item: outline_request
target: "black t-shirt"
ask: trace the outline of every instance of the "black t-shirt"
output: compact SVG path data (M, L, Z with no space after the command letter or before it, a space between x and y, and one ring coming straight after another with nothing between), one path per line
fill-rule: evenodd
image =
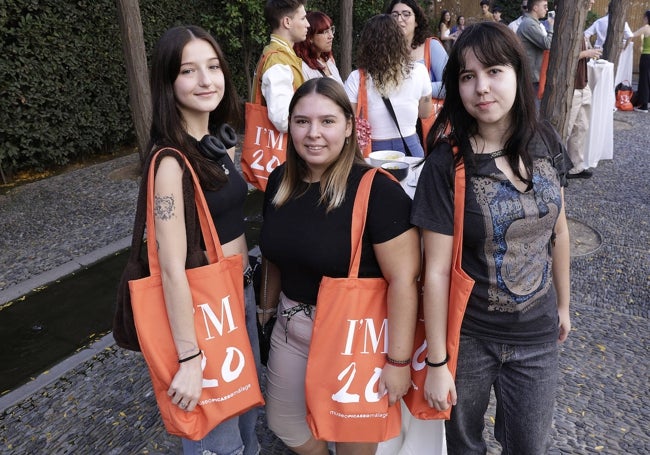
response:
M561 198L559 177L544 143L539 136L534 137L529 146L533 161L533 188L520 193L496 166L494 159L484 154L475 155L475 164L471 176L468 165L463 242L462 267L476 282L469 300L462 326L462 333L484 339L511 344L529 344L549 342L558 337L558 317L556 296L552 281L551 235L561 208ZM435 147L423 166L414 199L411 221L426 230L453 236L453 154L449 145L442 144Z
M292 300L315 305L322 276L343 277L348 275L351 252L351 226L353 205L360 179L367 168L354 165L349 178L345 198L341 206L326 214L326 206L319 203L320 193L320 183L309 184L306 192L299 197L291 199L281 207L275 207L271 201L277 192L284 166L280 166L269 176L264 205L264 221L261 233L260 244L263 255L281 270L281 288L284 294ZM359 277L381 277L382 273L376 259L372 245L382 243L392 239L412 228L410 221L411 200L398 183L379 173L374 179L371 190L366 224L363 237Z

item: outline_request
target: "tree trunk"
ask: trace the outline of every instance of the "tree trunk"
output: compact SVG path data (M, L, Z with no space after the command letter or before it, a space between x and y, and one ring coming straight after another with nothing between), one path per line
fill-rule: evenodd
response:
M541 103L540 116L550 121L550 122L564 139L568 133L568 116L571 106L579 52L581 44L584 40L583 29L590 0L557 1L556 16L554 27L554 36L551 47L544 95Z
M605 42L603 46L603 51L602 58L614 63L614 73L615 75L621 50L625 20L628 11L629 1L612 0L610 8L607 33Z
M139 4L137 0L117 0L118 16L122 39L122 44L128 81L130 106L137 138L141 163L147 154L147 146L149 138L151 118L151 97L144 39Z
M340 35L341 39L340 44L340 60L338 64L341 77L345 81L352 69L352 51L353 29L353 0L340 0L340 26L336 29L341 31Z

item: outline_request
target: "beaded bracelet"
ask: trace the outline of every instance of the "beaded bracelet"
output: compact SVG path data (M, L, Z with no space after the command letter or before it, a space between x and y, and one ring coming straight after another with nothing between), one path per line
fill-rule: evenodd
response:
M402 367L409 366L411 363L411 359L403 360L397 360L393 359L387 355L386 356L386 362L390 365L398 367Z
M200 349L197 353L184 358L178 360L178 364L183 363L193 359L201 355L202 355L202 351Z
M440 367L448 363L449 359L449 355L447 353L445 358L442 362L436 363L431 363L428 359L428 357L425 357L425 364L430 367L434 367L435 368Z

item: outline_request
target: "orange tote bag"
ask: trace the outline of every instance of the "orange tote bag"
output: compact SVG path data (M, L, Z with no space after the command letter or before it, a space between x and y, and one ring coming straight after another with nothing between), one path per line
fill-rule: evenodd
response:
M548 67L549 66L550 50L544 50L543 53L541 65L540 70L539 85L538 90L537 97L540 101L542 99L544 94L547 77Z
M444 99L436 98L432 96L432 110L430 115L426 118L419 119L421 124L422 132L422 137L421 139L423 148L426 156L428 154L427 147L427 137L438 115L438 114L444 103ZM425 40L424 55L424 63L427 71L431 72L430 43L431 40L437 38L428 38Z
M352 255L348 277L342 278L323 277L319 289L312 338L307 363L305 388L307 409L307 420L312 432L317 439L340 442L380 442L397 436L400 432L401 416L399 403L389 407L387 395L379 396L378 385L388 348L387 331L387 282L382 278L358 278L361 256L362 242L371 185L378 168L366 172L362 178L355 200L352 222Z
M462 250L465 194L465 169L462 161L455 171L454 210L454 224L453 245L447 323L447 352L449 356L448 367L454 379L456 374L460 336L460 331L465 310L475 281L469 277L462 269ZM430 406L424 398L424 387L427 371L425 360L427 353L427 346L424 322L422 315L422 308L420 308L415 336L414 349L411 366L411 373L413 386L403 399L413 416L419 419L450 419L451 407L445 411L438 411ZM455 147L454 153L459 153Z
M209 261L209 265L186 270L193 301L195 328L199 347L202 351L203 389L198 405L192 412L187 412L172 403L167 393L171 382L179 367L178 358L167 315L162 286L160 265L157 256L154 220L154 179L156 156L152 159L149 171L147 201L147 249L151 276L129 282L134 318L140 346L149 370L156 399L166 429L171 434L194 440L200 440L223 421L264 403L259 385L255 362L246 328L243 288L243 263L241 255L225 257L197 177L182 153L178 152L183 158L193 177L196 207Z
M287 142L289 138L287 133L279 132L268 118L268 111L266 106L262 105L261 82L260 74L266 60L275 51L271 52L261 58L254 77L259 77L253 103L247 102L245 106L245 132L242 147L241 166L245 179L259 190L265 191L269 175L275 168L286 160Z

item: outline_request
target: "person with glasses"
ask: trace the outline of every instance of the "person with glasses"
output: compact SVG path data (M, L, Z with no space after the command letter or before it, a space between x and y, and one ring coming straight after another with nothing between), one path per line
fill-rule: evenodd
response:
M444 99L444 89L441 83L444 69L448 59L448 55L446 50L438 39L431 37L429 21L425 13L416 0L391 0L385 12L391 15L398 23L408 42L412 61L424 64L428 71L432 89L432 102L435 106L428 120L417 119L417 132L423 146L430 126L435 118L437 110L438 100Z
M430 35L429 20L416 0L392 0L386 9L386 13L391 15L397 22L405 36L410 49L411 61L425 64L425 49L429 48L429 72L432 88L432 96L439 98L444 98L444 91L442 85L442 76L448 57L447 53L441 43Z
M330 17L323 12L315 11L311 11L307 13L307 19L310 25L306 40L294 45L294 50L298 56L302 59L302 68L305 81L310 79L322 77L330 77L343 84L333 56L332 49L333 40L335 33L335 28Z
M379 14L368 20L364 27L358 44L357 57L358 69L351 73L345 83L345 89L355 110L359 97L359 89L362 71L366 81L368 118L371 128L372 151L393 150L403 152L408 155L421 157L425 154L416 130L417 118L427 118L432 110L431 96L432 87L427 70L422 64L412 61L411 51L399 24L406 17L409 21L413 19L413 11L404 9L397 14L402 19L394 20L390 14Z

